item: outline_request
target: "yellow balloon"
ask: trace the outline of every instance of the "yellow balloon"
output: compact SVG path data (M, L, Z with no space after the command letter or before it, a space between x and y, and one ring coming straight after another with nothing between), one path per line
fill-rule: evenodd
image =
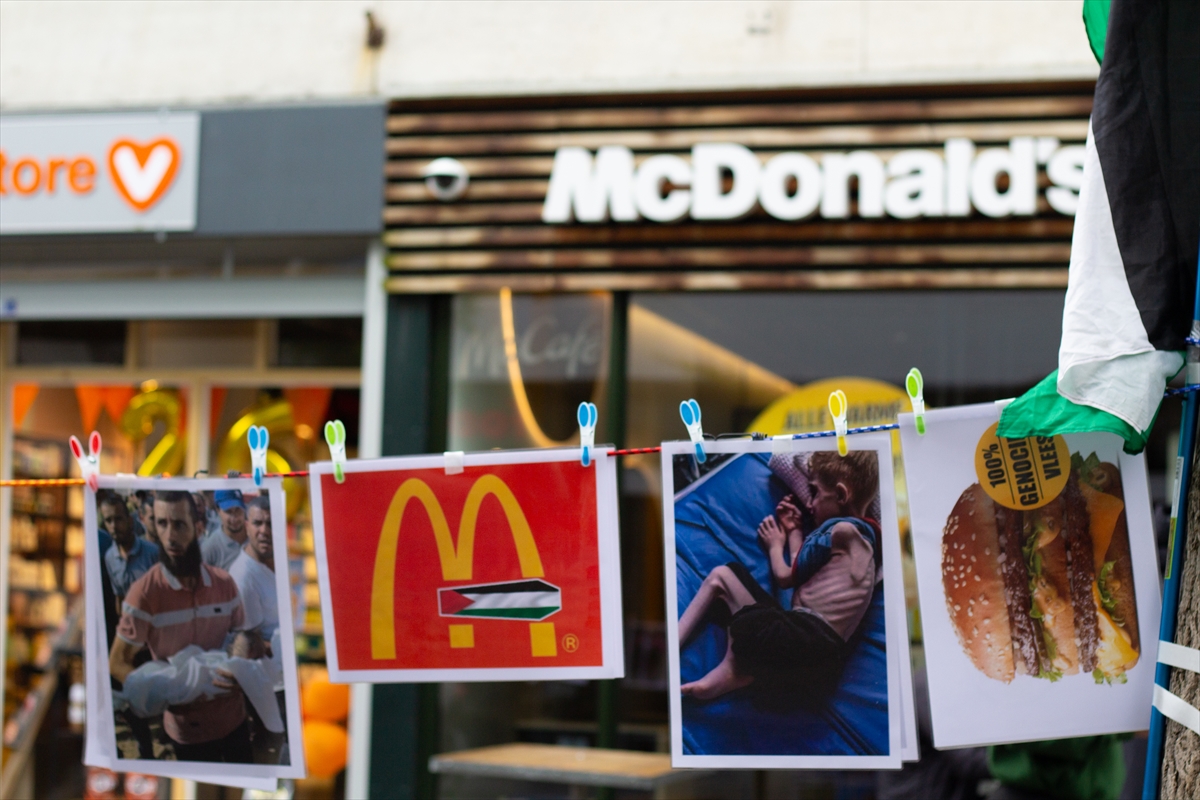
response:
M152 433L158 420L164 422L167 431L137 469L137 475L148 476L166 473L177 475L183 467L186 453L186 437L181 428L183 406L181 399L174 390L157 389L152 391L142 392L134 396L122 416L120 425L123 432L134 442L139 442Z
M219 447L217 459L217 474L223 475L232 469L247 474L251 469L251 457L247 439L249 429L253 426L261 426L267 429L273 442L279 436L294 434L294 422L291 404L286 400L280 399L252 408L241 416L230 428ZM289 520L301 509L306 498L307 487L303 480L298 478L284 478L283 485L286 494L287 512ZM292 467L286 458L273 447L267 450L267 470L271 473L284 473L292 471Z

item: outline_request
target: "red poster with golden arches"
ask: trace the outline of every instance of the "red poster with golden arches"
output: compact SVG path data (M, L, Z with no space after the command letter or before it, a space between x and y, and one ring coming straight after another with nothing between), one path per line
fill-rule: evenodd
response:
M334 682L392 682L615 678L623 675L615 460L594 451L591 466L582 466L578 448L466 454L459 465L453 456L420 456L345 462L343 483L337 483L332 463L313 464L310 473L314 534L329 670Z

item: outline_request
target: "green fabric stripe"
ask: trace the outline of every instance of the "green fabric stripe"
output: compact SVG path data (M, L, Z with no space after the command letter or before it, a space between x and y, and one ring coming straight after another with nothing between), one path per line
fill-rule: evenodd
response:
M1099 431L1111 432L1123 438L1125 453L1136 454L1142 452L1153 424L1146 431L1140 432L1116 416L1091 407L1075 404L1057 393L1057 370L1055 370L1030 390L1005 407L1001 414L997 435L1006 438L1016 438Z
M1102 62L1110 9L1111 0L1084 0L1082 12L1083 20L1091 49L1098 63Z
M559 610L559 607L536 607L532 608L508 608L475 610L467 609L457 612L452 616L463 616L489 618L534 619L541 619Z

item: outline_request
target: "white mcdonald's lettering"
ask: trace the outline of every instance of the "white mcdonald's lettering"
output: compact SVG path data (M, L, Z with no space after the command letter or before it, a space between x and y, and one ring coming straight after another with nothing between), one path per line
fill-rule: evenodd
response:
M942 150L914 149L897 152L886 163L875 151L861 150L848 153L780 153L763 162L745 146L729 143L700 143L692 148L690 164L678 155L653 155L636 167L633 151L623 146L603 146L595 154L581 147L564 147L556 152L542 214L545 223L632 221L640 218L667 223L688 215L697 220L722 220L740 218L759 204L768 215L783 220L800 220L815 214L828 219L848 218L854 210L863 218L888 216L899 219L969 215L972 207L988 217L1029 216L1037 213L1037 168L1043 164L1052 185L1045 190L1046 201L1057 213L1074 215L1082 181L1083 145L1062 146L1057 138L1024 136L1011 139L1007 147L977 148L967 139L947 139ZM857 209L851 207L851 177L857 182ZM1007 189L999 189L999 176L1007 175Z
M544 571L531 529L519 503L506 483L494 474L486 474L477 479L468 493L459 526L457 544L451 536L448 523L440 503L428 484L417 478L409 478L397 489L386 513L377 548L371 594L371 647L373 660L396 658L394 600L394 585L399 537L404 514L410 500L415 499L422 504L431 522L444 581L472 580L474 543L479 511L484 499L490 494L499 501L506 517L517 552L522 578L544 578Z

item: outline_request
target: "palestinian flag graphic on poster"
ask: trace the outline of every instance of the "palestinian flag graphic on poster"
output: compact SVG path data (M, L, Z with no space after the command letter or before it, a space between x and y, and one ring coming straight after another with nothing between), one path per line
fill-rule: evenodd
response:
M1004 410L999 433L1008 438L1097 430L1121 434L1128 452L1141 452L1168 382L1183 367L1185 340L1192 328L1200 235L1200 107L1195 103L1200 47L1200 3L1165 0L1113 0L1107 21L1088 19L1088 34L1104 33L1101 45L1093 34L1093 50L1103 56L1087 138L1071 251L1058 371Z
M560 588L541 580L528 580L438 589L439 611L441 616L471 617L501 619L542 620L562 609L562 596Z

